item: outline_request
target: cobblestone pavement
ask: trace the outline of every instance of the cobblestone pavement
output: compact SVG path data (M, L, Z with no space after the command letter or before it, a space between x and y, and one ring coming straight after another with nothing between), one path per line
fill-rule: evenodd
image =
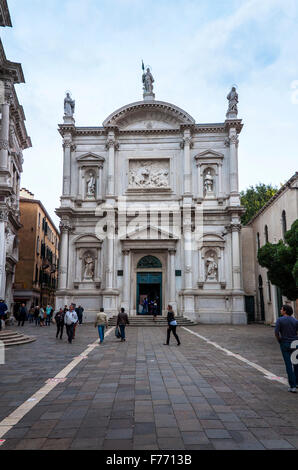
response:
M286 386L271 380L252 367L228 355L182 328L177 328L182 344L178 348L173 338L170 346L163 346L166 334L165 327L139 328L127 327L127 342L121 344L112 333L69 373L66 380L51 391L1 438L5 440L0 449L137 449L151 450L234 449L298 449L298 394L289 394ZM55 326L40 328L26 324L23 330L27 334L36 334L37 341L27 345L11 348L6 351L6 365L0 365L0 422L44 386L47 379L53 377L97 339L94 325L83 325L77 328L76 338L73 344L68 344L65 337L61 340L55 338ZM274 374L285 377L285 369L279 348L274 338L273 328L260 325L236 326L224 325L198 325L190 329L228 349L260 365Z

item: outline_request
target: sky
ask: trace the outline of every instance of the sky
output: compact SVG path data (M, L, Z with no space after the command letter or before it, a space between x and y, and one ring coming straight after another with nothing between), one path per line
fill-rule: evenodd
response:
M244 127L240 135L239 152L239 179L240 191L259 183L272 184L279 187L296 172L298 157L298 27L298 0L158 0L8 0L13 28L1 28L0 34L8 60L22 63L26 83L16 85L19 100L25 110L27 131L32 140L33 148L24 151L24 162L21 186L28 188L44 205L58 227L59 221L54 209L59 207L62 188L63 153L61 137L57 131L58 124L63 122L63 103L66 90L70 90L76 102L75 120L78 126L101 126L106 117L121 106L142 99L141 61L151 66L155 81L154 90L157 100L170 102L185 110L199 123L224 122L228 104L226 97L232 85L236 84L239 96L238 117L243 119Z

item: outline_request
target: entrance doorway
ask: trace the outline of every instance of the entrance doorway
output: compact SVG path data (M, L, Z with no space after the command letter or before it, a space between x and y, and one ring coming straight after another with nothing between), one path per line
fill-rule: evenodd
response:
M137 313L140 315L153 315L154 309L155 309L157 315L161 315L162 311L162 273L149 272L145 273L137 273Z

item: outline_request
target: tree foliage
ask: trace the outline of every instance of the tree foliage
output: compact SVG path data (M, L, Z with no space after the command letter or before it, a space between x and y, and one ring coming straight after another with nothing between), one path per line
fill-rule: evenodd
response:
M263 207L278 190L278 188L271 185L266 185L260 183L254 187L250 186L246 191L241 191L240 195L241 197L241 203L246 209L246 213L242 216L241 221L244 225Z
M286 244L281 240L276 244L267 243L258 250L258 260L259 264L268 269L268 277L270 281L281 289L281 293L290 300L296 300L298 297L298 218L292 225L290 230L286 232L285 237Z

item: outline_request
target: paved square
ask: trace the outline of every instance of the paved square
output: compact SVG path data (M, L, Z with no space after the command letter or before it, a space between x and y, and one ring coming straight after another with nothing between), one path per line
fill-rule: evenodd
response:
M24 328L26 334L37 335L36 342L6 350L6 364L0 366L0 431L3 442L0 449L127 449L168 450L217 449L298 449L298 395L288 393L286 385L270 379L259 370L217 348L180 327L179 334L182 344L178 348L173 340L169 348L163 345L166 333L164 328L127 327L127 341L123 344L116 339L112 331L103 345L93 345L97 339L95 327L84 324L78 328L73 344L68 344L65 338L56 341L54 326L39 328L27 324ZM189 328L215 343L265 369L278 377L286 377L284 364L271 327L260 325L237 326L221 325L199 325ZM66 380L48 381L69 366L65 371ZM12 413L9 422L2 421ZM79 355L88 354L86 360Z

